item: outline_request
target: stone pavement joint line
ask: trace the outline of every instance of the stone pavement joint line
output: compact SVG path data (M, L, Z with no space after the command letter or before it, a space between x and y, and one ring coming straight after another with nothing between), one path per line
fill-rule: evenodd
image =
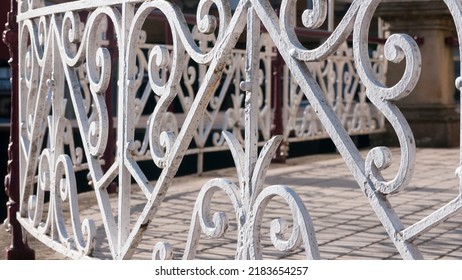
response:
M313 220L322 259L400 259L400 256L341 158L337 155L317 155L289 160L287 164L273 164L266 180L267 185L284 184L294 189L301 197ZM410 185L399 193L388 198L406 227L411 225L435 211L457 196L459 180L454 174L459 162L459 149L418 149L416 170ZM178 259L182 257L188 234L191 216L196 198L203 184L214 177L225 177L236 181L235 169L231 168L207 173L200 177L196 176L179 177L175 180L154 219L148 228L135 254L133 259L150 259L155 244L160 241L168 242L174 247L174 258ZM462 215L458 215L435 228L415 241L422 253L425 259L462 259ZM227 212L230 222L229 229L222 239L210 239L202 234L196 259L234 259L236 251L237 225L232 207L225 194L218 193L213 197L212 210ZM290 223L291 217L289 209L282 200L274 199L265 213L261 239L264 259L305 259L305 254L303 250L291 252L280 252L272 246L269 233L269 224L273 218L286 218ZM79 195L82 211L80 216L94 219L98 228L98 234L95 257L102 258L111 258L100 215L94 195L90 192ZM64 259L61 255L42 245L30 237L30 246L36 250L37 259ZM132 200L132 217L136 217L138 212L142 210L146 199L142 193L134 193ZM8 241L8 236L2 227L0 246L5 247ZM386 174L393 176L393 167ZM393 149L394 155L400 151ZM117 196L112 200L116 203Z

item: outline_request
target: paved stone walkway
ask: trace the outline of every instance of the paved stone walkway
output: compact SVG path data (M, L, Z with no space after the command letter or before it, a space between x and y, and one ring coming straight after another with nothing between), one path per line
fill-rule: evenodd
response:
M289 160L288 164L273 164L266 179L267 185L282 184L290 186L300 195L311 215L315 228L322 259L401 259L399 255L343 161L338 155L317 155ZM390 200L405 226L409 226L425 217L457 196L459 192L459 179L453 174L459 165L459 149L417 149L417 164L413 179L408 187L396 195L390 196ZM212 178L223 177L235 180L235 170L231 168L206 174L200 177L194 176L181 177L176 179L155 218L143 238L134 259L149 259L155 244L159 241L167 241L173 246L175 258L181 258L189 230L191 214L198 193L203 184ZM462 215L457 215L418 239L417 244L426 259L462 259ZM227 212L230 220L230 227L224 238L213 240L202 236L197 259L233 259L236 248L236 222L230 204L224 194L217 194L213 199L213 210ZM303 250L287 253L278 251L274 249L269 238L269 223L272 219L288 216L289 210L284 202L277 199L270 203L265 215L262 236L263 253L265 259L304 259ZM98 227L97 257L110 258L109 253L95 200L91 193L81 195L82 217L90 216L96 220ZM63 257L32 241L31 245L36 251L38 259L59 259ZM135 218L145 203L142 196L134 196L132 218ZM7 237L2 229L0 246L4 247ZM399 165L399 152L394 150L394 164ZM390 177L397 166L393 166L387 173Z

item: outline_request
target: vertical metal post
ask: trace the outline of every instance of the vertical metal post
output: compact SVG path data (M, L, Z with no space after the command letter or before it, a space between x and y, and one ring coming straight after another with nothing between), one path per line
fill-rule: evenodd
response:
M329 0L328 3L328 31L332 32L333 30L334 32L335 22L335 1L333 0Z
M272 136L277 135L284 135L283 120L283 87L282 78L284 74L284 62L279 52L276 51L277 54L274 58L272 64L272 72L271 95L274 113L273 123L271 132ZM276 153L275 157L272 162L285 163L287 157L288 143L282 142Z
M272 78L271 87L271 92L272 104L274 112L273 123L271 131L272 136L284 134L283 121L284 114L283 113L283 84L282 80L284 75L284 61L279 53L275 47L273 52L276 52L276 56L273 58L271 68L271 80ZM286 161L288 148L288 144L284 140L278 148L274 158L272 162L279 163L285 163ZM278 8L280 5L280 1L273 1L272 6L275 7L275 12L279 14Z
M385 37L384 34L384 29L383 27L384 23L381 17L378 17L378 28L377 33L378 31L378 36L379 38L383 38Z
M103 155L104 163L103 170L106 172L111 166L114 162L115 158L115 133L113 117L113 90L114 86L112 83L108 88L105 94L105 101L109 116L108 121L108 137L106 149ZM109 24L106 34L106 39L108 40L109 44L108 48L111 56L112 65L116 65L118 56L117 51L117 46L115 37L114 32L114 28L112 24ZM117 183L113 182L109 186L106 190L110 193L117 193ZM115 75L114 70L111 73L111 81L115 81Z
M26 237L22 232L22 228L17 219L16 215L19 210L19 203L20 195L19 184L20 180L19 175L19 123L18 106L19 102L18 81L19 76L18 65L18 26L16 19L18 8L15 0L10 0L11 7L8 13L8 21L5 26L6 28L3 34L3 41L9 48L10 54L10 58L9 62L11 69L10 73L11 77L11 99L10 128L10 142L8 148L8 159L7 174L4 180L5 190L9 198L7 205L7 223L10 233L10 246L5 249L5 257L10 260L31 259L35 259L35 252L28 247Z

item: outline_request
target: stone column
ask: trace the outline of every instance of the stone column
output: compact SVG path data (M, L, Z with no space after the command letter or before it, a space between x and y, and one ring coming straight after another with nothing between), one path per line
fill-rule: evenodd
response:
M396 33L403 33L420 38L420 48L422 56L422 70L420 79L414 91L407 97L397 102L399 106L409 123L416 139L417 146L426 147L451 147L459 145L459 115L456 111L456 106L454 97L455 91L454 63L453 58L453 47L446 43L446 38L456 36L454 22L448 8L442 0L383 0L377 10L376 15L381 17L385 22L384 30L386 36ZM401 78L405 65L405 61L399 64L389 63L387 78L388 86L392 86Z

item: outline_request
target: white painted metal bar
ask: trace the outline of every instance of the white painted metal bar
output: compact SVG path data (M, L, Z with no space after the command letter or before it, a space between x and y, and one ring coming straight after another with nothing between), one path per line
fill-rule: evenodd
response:
M328 0L328 31L332 32L335 28L335 0Z
M434 228L448 219L454 216L460 212L462 208L462 199L460 195L449 203L431 214L425 218L413 225L409 227L402 231L402 238L407 241L412 241L430 230Z

